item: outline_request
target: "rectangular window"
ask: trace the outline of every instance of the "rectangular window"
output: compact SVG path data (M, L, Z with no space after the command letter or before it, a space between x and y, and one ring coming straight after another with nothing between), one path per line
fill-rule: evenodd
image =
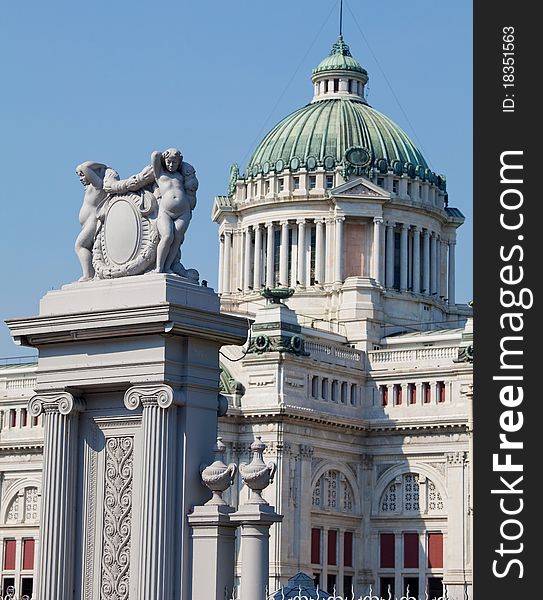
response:
M428 594L429 600L436 600L439 598L443 597L443 589L442 578L436 577L428 577Z
M423 402L426 403L430 403L431 401L431 396L430 383L428 382L423 382L422 386L423 396Z
M270 192L270 181L268 181L270 180L266 181L266 187L265 185L266 193L267 194L271 193Z
M315 189L316 187L316 176L312 175L310 176L309 177L309 189Z
M8 539L4 541L4 570L14 570L15 568L16 545L16 541L13 539Z
M35 539L23 539L23 570L33 570L34 568Z
M327 577L327 590L331 590L330 594L331 593L334 593L336 591L337 583L337 576L334 574L329 574Z
M324 401L328 399L328 379L324 377L321 383L321 397Z
M38 418L39 417L35 416L33 417L32 418L32 426L34 427L38 425Z
M345 532L344 537L344 567L353 567L353 532Z
M380 536L380 568L395 568L395 534L391 533L382 533Z
M334 176L332 175L327 175L326 178L326 188L328 189L332 189L334 186Z
M28 422L28 415L27 410L26 408L22 408L21 411L21 427L26 427Z
M396 195L399 191L399 182L396 178L395 180L394 178L392 187L393 189L393 193L396 193Z
M385 178L377 178L377 185L380 187L384 187L385 180L383 179Z
M297 176L293 178L293 189L296 190L300 189L300 180L299 176Z
M314 573L313 576L313 580L315 587L321 587L320 581L321 579L321 574L319 573Z
M311 564L320 564L321 562L320 554L321 542L321 529L317 528L312 528L311 533Z
M404 533L403 538L404 548L404 568L419 568L419 537L417 533Z
M411 598L419 598L419 582L418 577L405 577L403 581L404 585L404 596Z
M381 404L383 406L387 406L388 404L388 386L386 385L382 385L380 386Z
M394 397L395 405L401 405L402 403L402 385L400 384L395 384L394 387Z
M15 581L14 577L5 577L3 580L2 585L3 591L2 593L4 596L9 598L8 593L8 589L14 587L15 583Z
M350 575L345 575L343 578L343 595L345 598L349 598L354 597L353 592L353 577Z
M328 532L327 557L327 564L333 566L337 565L337 530L330 529Z
M443 533L428 533L428 568L443 568Z
M409 181L407 184L407 193L410 197L412 194L412 185Z
M382 599L391 598L395 598L395 581L394 577L380 577L380 595Z
M10 423L10 427L13 428L15 427L16 423L16 411L13 409L12 408L9 412Z
M423 196L423 190L422 185L420 185L418 186L419 198L422 198Z
M437 399L439 403L444 403L445 401L445 382L441 381L437 381Z
M413 383L409 383L408 386L408 401L410 405L412 405L416 404L416 385Z
M277 186L278 192L282 192L284 189L284 180L283 178L279 178L277 181Z
M29 577L23 577L21 580L21 595L23 598L26 596L31 599L33 592L33 578Z

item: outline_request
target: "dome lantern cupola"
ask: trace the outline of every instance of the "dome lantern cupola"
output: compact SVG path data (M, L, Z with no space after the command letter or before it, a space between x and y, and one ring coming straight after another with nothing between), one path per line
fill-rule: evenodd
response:
M368 81L368 73L352 55L341 33L337 40L332 46L330 53L313 71L312 76L314 87L314 95L312 102L337 98L347 98L353 100L358 100L365 103L364 90L365 86Z

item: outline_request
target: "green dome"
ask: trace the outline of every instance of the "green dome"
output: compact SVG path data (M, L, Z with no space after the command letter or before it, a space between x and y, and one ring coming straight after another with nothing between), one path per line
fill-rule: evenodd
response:
M349 47L343 40L342 36L340 35L337 41L332 47L330 54L313 70L313 75L329 71L348 71L362 74L367 81L367 72L360 64L357 60L352 57Z
M404 131L383 114L361 101L351 99L333 98L314 102L294 112L285 118L268 133L257 148L249 162L246 174L250 175L274 169L278 160L281 168L296 165L307 165L309 169L317 165L325 165L328 171L343 161L346 150L352 147L361 147L367 149L372 164L384 171L394 168L404 170L409 163L419 172L428 170L427 163L418 149Z

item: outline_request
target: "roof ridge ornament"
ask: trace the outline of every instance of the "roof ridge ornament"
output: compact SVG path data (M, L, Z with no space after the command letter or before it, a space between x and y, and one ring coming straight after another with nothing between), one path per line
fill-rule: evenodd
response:
M342 54L340 55L352 57L349 46L344 40L342 34L340 33L336 42L331 46L330 56L337 54Z

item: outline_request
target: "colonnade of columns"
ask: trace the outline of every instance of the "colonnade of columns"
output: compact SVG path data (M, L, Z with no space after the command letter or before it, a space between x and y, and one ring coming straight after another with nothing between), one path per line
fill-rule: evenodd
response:
M385 277L375 269L378 276L377 280L384 283L385 287L429 295L447 301L450 305L455 304L455 240L442 237L436 232L403 223L386 222L386 226L382 219L374 219L374 239L378 239L381 245L382 229L386 228L385 237L386 239L384 257Z
M345 240L345 216L324 218L281 220L252 225L242 228L225 228L220 239L220 253L219 293L256 290L265 287L283 286L306 287L315 284L330 284L343 282L345 275L345 257L347 250ZM455 304L455 241L444 237L428 229L403 223L385 222L382 217L375 217L373 221L372 255L369 270L373 279L386 287L434 296L451 304Z

